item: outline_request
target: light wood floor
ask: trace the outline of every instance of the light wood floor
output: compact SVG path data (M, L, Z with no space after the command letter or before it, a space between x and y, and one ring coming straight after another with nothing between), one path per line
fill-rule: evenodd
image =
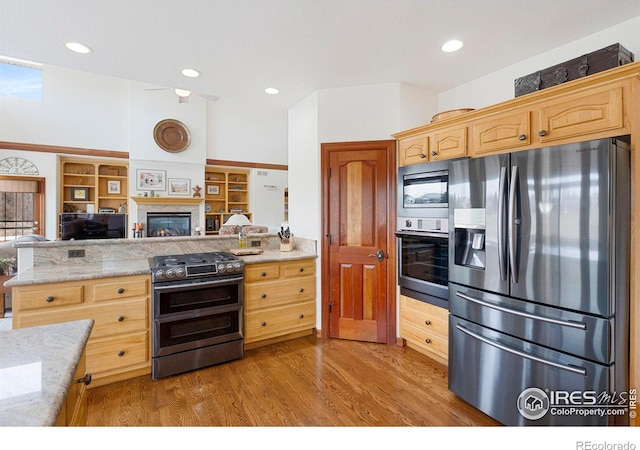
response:
M446 367L411 349L341 340L320 340L313 336L246 351L243 359L159 380L146 376L90 389L88 399L87 425L92 426L486 426L499 424L453 395L447 388Z

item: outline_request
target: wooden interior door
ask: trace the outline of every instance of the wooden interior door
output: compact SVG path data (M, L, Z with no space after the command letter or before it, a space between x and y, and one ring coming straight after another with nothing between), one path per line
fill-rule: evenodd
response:
M389 235L395 221L395 194L393 174L395 170L395 140L349 143L322 144L323 190L323 337L383 343L391 342L395 344L395 284L389 281L389 275L394 273L395 258L389 259L389 254L394 255L395 241Z

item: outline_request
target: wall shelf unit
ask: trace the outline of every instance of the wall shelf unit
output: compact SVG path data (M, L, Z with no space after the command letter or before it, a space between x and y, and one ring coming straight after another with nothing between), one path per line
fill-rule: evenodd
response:
M247 170L210 166L205 168L205 187L204 191L205 199L205 232L207 235L218 234L220 228L232 214L242 213L252 221L252 217L249 206L249 171Z

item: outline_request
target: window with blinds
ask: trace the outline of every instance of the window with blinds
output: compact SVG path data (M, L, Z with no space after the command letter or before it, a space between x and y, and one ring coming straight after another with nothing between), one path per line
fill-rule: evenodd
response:
M6 241L13 240L21 236L33 234L34 230L38 228L37 210L36 205L37 201L36 197L39 193L39 183L37 180L11 179L0 179L0 241Z

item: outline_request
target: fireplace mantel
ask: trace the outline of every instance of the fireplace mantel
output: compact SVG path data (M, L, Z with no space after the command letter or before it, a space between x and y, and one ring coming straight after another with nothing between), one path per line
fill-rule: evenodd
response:
M146 204L147 205L197 205L203 202L205 198L191 198L169 197L152 197L132 196L131 199L135 202L140 205Z

